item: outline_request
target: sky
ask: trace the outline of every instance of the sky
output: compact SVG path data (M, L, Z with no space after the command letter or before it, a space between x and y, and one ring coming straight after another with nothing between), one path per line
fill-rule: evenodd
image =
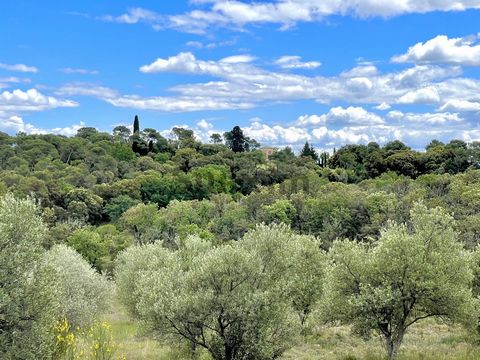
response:
M19 0L0 2L0 130L13 135L20 131L28 133L53 133L71 136L81 127L88 126L109 132L117 125L131 125L135 115L139 115L141 128L155 128L168 137L172 127L181 126L192 128L199 139L207 142L211 133L222 133L237 125L263 145L282 147L288 145L298 148L308 140L319 149L330 149L347 144L375 141L382 144L398 138L415 149L421 149L433 139L444 141L458 138L468 142L480 140L480 0L180 0L170 1Z

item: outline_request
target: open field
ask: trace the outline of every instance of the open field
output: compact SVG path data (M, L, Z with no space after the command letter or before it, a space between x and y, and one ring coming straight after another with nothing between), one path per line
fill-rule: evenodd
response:
M434 321L427 321L411 328L411 330L406 336L398 360L475 360L480 359L480 347L479 338L460 327L452 326ZM319 327L311 330L311 334L305 337L297 346L286 352L282 359L287 360L381 360L385 359L385 353L379 338L375 338L365 341L352 335L349 328L344 326L332 327ZM112 334L113 339L117 346L117 356L125 355L127 360L176 360L191 359L186 353L163 344L140 333L138 326L128 315L122 305L116 302L110 311L104 315L104 320L111 324ZM202 354L201 359L209 359L208 354Z

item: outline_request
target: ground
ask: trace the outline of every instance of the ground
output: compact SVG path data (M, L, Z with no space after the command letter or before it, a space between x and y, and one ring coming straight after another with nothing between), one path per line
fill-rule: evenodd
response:
M429 320L412 327L406 336L398 360L480 360L480 344L477 337L462 328L441 323L433 320ZM318 327L311 330L312 334L307 336L301 343L286 353L282 359L286 360L385 360L385 353L380 339L376 338L366 341L351 335L348 327L339 326L337 327ZM173 360L188 359L185 353L140 334L138 326L127 314L125 309L116 301L111 310L104 314L104 320L111 324L113 340L117 345L117 356L124 355L127 360Z

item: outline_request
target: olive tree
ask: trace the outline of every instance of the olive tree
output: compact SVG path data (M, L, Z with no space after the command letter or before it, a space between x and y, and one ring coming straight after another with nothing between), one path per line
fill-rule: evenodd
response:
M292 343L298 333L300 322L296 319L295 309L306 314L315 300L309 298L310 292L301 295L304 284L314 284L315 299L319 297L319 278L311 279L312 272L308 274L306 281L297 287L291 286L294 269L311 269L314 265L304 266L311 259L319 260L317 256L305 256L306 248L322 255L312 238L293 236L286 225L261 226L247 234L243 240L216 248L196 236L191 236L181 243L177 251L168 250L159 242L150 245L132 247L118 257L116 276L120 297L134 315L149 329L174 341L180 339L189 344L192 349L205 348L214 359L273 359L279 357ZM303 243L310 241L309 246L302 247L298 242ZM299 303L295 308L293 299ZM296 267L297 262L303 266Z
M329 270L325 300L325 308L331 320L340 320L348 324L352 324L355 331L363 335L367 335L374 331L383 337L389 359L395 359L407 329L422 319L437 317L454 321L465 321L475 318L476 302L472 296L471 285L473 279L470 255L464 251L455 231L453 218L440 208L428 209L423 204L416 204L411 211L411 222L407 224L390 223L382 232L379 241L371 245L347 241L337 241L331 249L331 266Z
M48 358L51 344L50 328L57 312L54 299L55 292L51 286L52 275L49 270L39 265L43 250L41 245L45 237L47 229L38 213L35 204L29 200L17 200L10 194L0 199L0 359L33 359Z
M60 317L68 320L69 324L75 327L89 325L99 313L99 311L106 308L108 304L109 295L112 288L108 281L94 269L90 265L82 256L73 249L65 245L56 245L46 253L43 258L44 266L51 268L54 274L54 280L53 284L56 290L56 299L59 305L59 309L58 313Z

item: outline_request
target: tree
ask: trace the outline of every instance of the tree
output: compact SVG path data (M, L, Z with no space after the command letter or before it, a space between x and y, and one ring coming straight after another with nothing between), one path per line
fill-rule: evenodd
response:
M244 152L247 150L245 146L246 146L246 139L241 128L239 126L235 126L231 131L227 132L224 133L224 137L226 144L232 151L236 153L239 152Z
M81 138L88 139L93 137L98 134L98 130L96 128L90 127L84 127L79 129L78 128L76 136Z
M318 156L312 145L310 145L308 141L307 141L301 151L300 156L305 157L309 157L313 159L314 161L318 161Z
M177 149L188 148L197 148L197 141L195 140L195 136L193 130L180 127L174 127L172 130L172 134L175 140L174 141L174 145Z
M117 221L122 215L126 211L130 208L140 203L140 201L136 199L132 199L129 195L121 195L120 196L113 198L105 205L104 210L106 214L108 214L109 218L113 221Z
M57 310L55 299L55 293L51 286L52 278L51 273L40 265L43 252L42 244L47 233L47 229L38 213L35 204L29 200L17 200L10 194L0 199L0 336L0 359L45 359L50 357L51 344L51 327L56 318Z
M44 266L52 269L55 281L57 292L56 291L57 300L60 305L59 316L67 320L69 324L75 327L88 325L92 323L95 317L99 312L107 307L111 290L111 286L107 280L101 275L95 271L81 255L71 248L64 245L56 245L43 256Z
M127 127L123 125L118 125L120 126L116 126L113 130L113 136L118 138L123 142L127 144L131 135L131 130Z
M137 115L135 115L133 128L134 128L132 139L132 151L141 156L145 156L148 154L149 150L148 145L142 137L142 135L140 131L140 128L139 119Z
M116 276L121 298L131 312L151 330L157 334L169 337L171 341L183 341L189 344L192 350L204 347L214 359L223 360L246 359L276 359L289 347L299 325L295 320L292 302L294 298L293 293L302 297L303 289L291 287L292 273L304 267L295 265L316 257L291 256L304 253L294 249L304 237L296 237L284 226L260 227L248 234L245 239L230 245L215 247L197 237L189 237L176 252L169 251L159 242L148 246L130 248L119 256ZM315 297L319 298L318 287L313 285ZM314 247L313 252L319 252L318 247ZM314 275L314 281L320 281ZM308 279L312 279L310 271Z
M67 238L66 243L83 256L83 258L100 272L106 269L108 264L110 261L109 244L103 241L102 237L93 229L84 228L77 230Z
M439 317L455 321L468 321L470 316L474 316L476 304L471 292L472 274L469 255L464 251L455 231L453 218L440 208L430 209L421 204L416 204L411 212L411 225L391 223L383 231L379 240L375 246L349 241L340 241L335 243L331 251L332 263L327 281L326 308L331 318L353 324L355 331L365 336L377 330L384 340L389 359L396 359L404 336L409 327L421 320L431 317Z
M222 137L221 135L217 133L214 133L210 135L210 142L214 144L221 144L223 142Z
M139 134L140 132L140 127L138 115L135 115L134 119L133 130L133 134Z

